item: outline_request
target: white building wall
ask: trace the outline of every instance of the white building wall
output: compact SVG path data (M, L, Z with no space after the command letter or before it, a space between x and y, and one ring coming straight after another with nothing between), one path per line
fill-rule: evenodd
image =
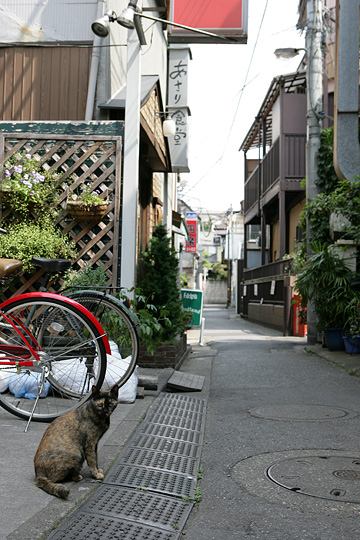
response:
M19 43L65 41L93 41L93 36L91 29L91 24L96 17L97 9L97 0L71 0L0 0L0 41L4 43Z

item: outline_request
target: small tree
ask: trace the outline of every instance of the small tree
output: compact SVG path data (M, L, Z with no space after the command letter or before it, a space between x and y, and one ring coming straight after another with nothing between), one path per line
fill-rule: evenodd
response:
M156 315L161 327L159 334L159 342L169 341L184 331L185 325L186 315L182 307L178 282L178 260L174 248L170 245L170 241L165 226L160 225L155 228L153 235L147 248L140 256L137 286L141 291L147 301L154 305L156 309Z

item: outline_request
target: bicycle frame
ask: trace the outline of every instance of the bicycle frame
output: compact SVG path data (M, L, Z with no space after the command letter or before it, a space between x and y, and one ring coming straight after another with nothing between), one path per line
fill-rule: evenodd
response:
M91 321L99 332L104 345L105 350L107 354L111 354L111 350L108 338L106 334L101 325L94 315L90 312L83 306L70 298L61 295L62 302L66 303L74 307L89 319L92 320ZM9 299L5 301L0 304L0 314L3 307L10 305L16 301L42 297L47 298L51 298L55 300L59 298L59 295L54 293L43 293L25 293ZM29 331L32 340L38 345L34 337L33 337ZM27 334L29 332L24 328ZM29 344L26 344L26 347L29 347ZM19 333L17 329L17 333Z

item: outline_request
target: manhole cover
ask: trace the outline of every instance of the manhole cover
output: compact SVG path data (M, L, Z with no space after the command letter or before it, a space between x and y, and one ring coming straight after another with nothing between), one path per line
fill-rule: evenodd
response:
M270 466L267 471L268 477L277 484L291 491L319 498L345 502L360 503L360 458L348 456L350 457L327 455L325 454L284 459Z
M318 405L294 405L291 404L287 405L276 405L256 408L249 411L250 415L257 417L268 419L278 420L313 421L334 419L354 416L354 413L351 412L344 409Z

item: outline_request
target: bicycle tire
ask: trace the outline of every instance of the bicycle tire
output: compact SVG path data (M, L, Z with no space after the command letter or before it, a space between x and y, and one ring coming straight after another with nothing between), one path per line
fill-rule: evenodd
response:
M26 420L32 416L32 420L40 422L50 422L65 412L75 409L90 398L92 387L95 386L100 389L105 376L107 352L104 340L104 334L92 315L80 305L75 302L64 301L63 296L43 293L37 295L32 293L18 298L11 299L0 306L2 312L11 317L18 325L23 324L37 341L41 360L32 367L0 367L2 385L7 384L3 373L9 373L8 383L15 388L14 394L8 389L0 394L0 404L4 409L18 417ZM37 401L36 409L31 415L34 401L23 395L23 386L31 384L39 389L41 375L46 379L48 393ZM15 345L21 344L21 339L17 333L7 325L2 323L0 318L0 337Z
M112 355L107 357L107 368L104 383L106 389L116 384L120 387L125 384L133 373L138 362L139 350L139 337L137 329L138 323L134 314L118 299L114 296L104 291L90 290L75 290L68 293L66 295L75 300L91 311L100 323L106 332L109 340L112 351ZM117 355L118 351L121 358L116 363ZM117 324L114 324L113 317L117 318Z

